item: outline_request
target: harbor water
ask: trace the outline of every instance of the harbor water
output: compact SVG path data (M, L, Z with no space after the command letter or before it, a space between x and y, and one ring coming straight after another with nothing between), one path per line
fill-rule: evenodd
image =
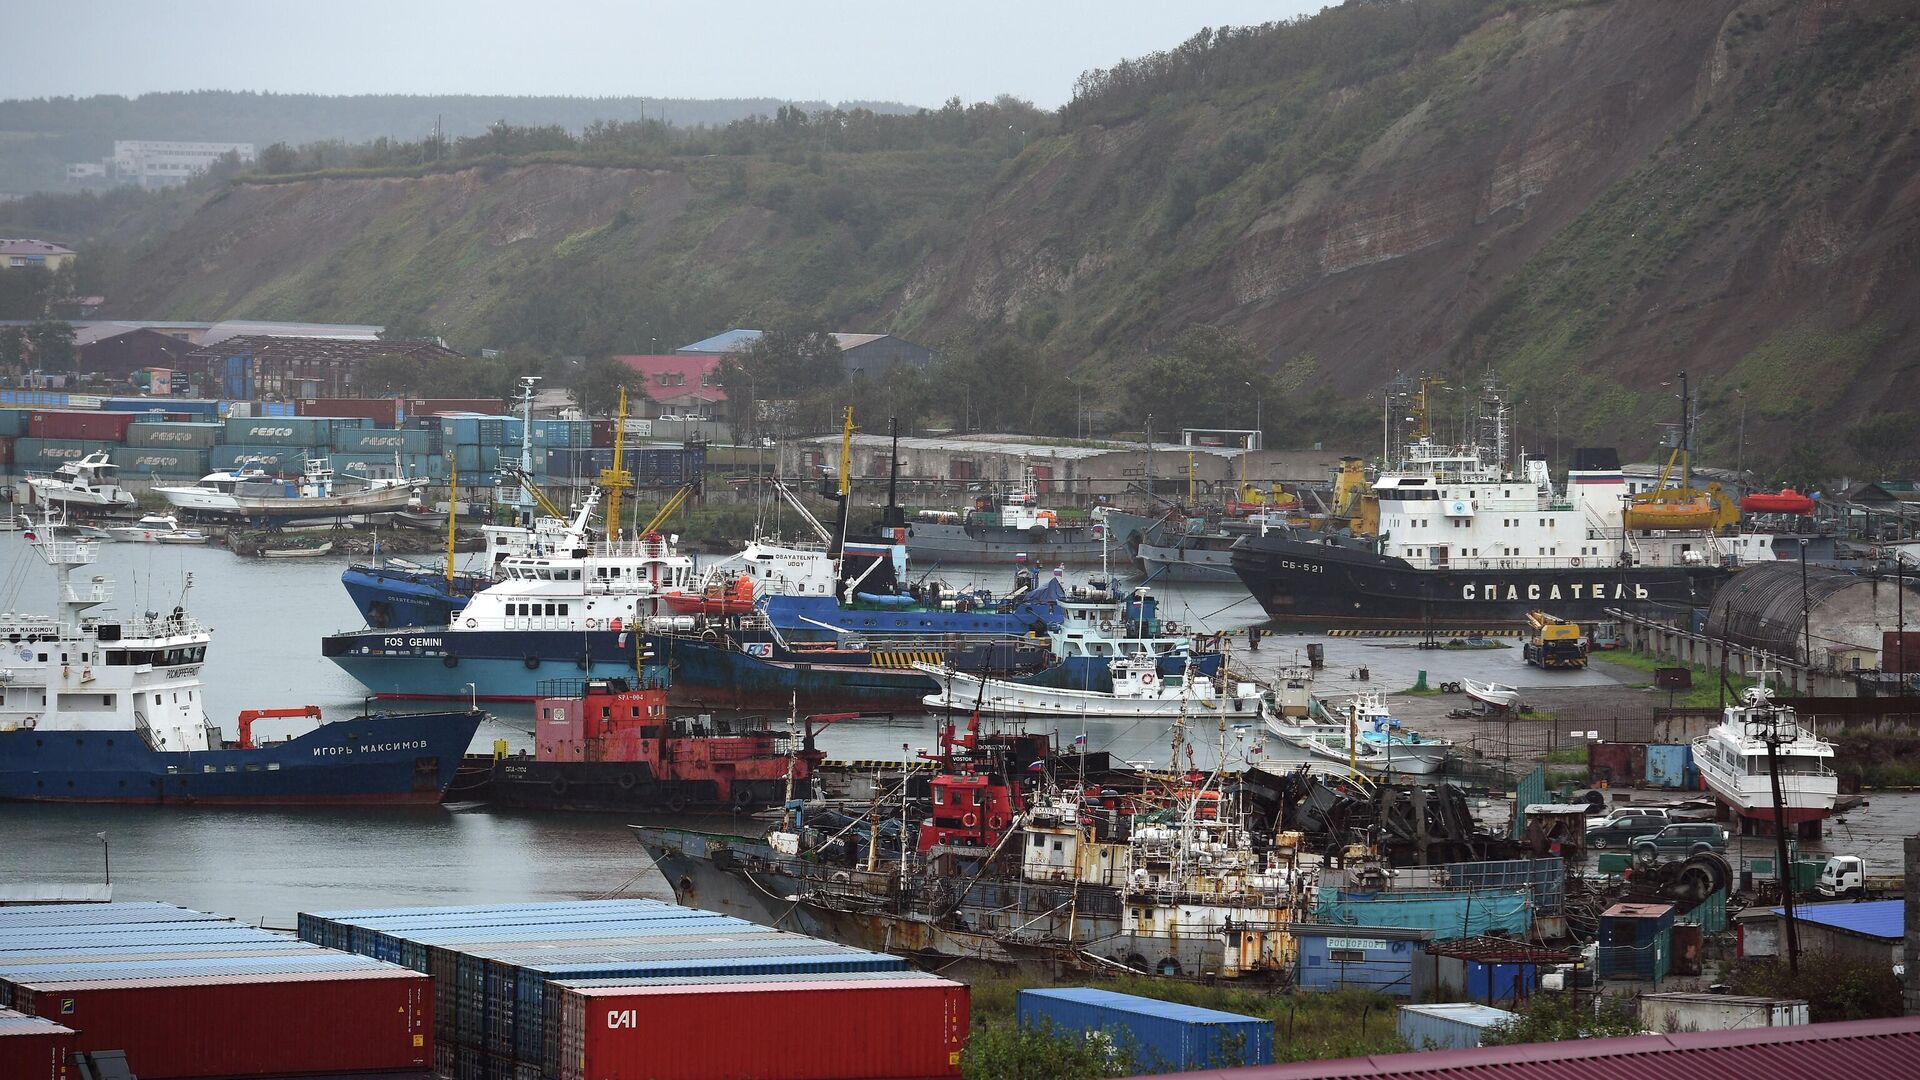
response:
M533 901L619 894L671 899L671 892L631 839L621 816L552 814L455 806L391 809L56 806L0 804L0 883L91 883L103 880L109 860L117 899L162 899L286 927L297 911L398 903L449 904L496 900ZM97 571L114 582L113 611L169 611L185 597L185 606L215 630L204 674L210 720L228 728L241 708L318 704L333 718L383 706L365 701L358 685L318 654L321 635L357 625L358 615L338 582L344 559L249 561L217 548L104 543ZM1431 681L1464 677L1561 686L1607 683L1602 672L1540 673L1519 665L1516 648L1440 655L1403 641L1279 633L1249 653L1243 636L1230 637L1234 666L1265 681L1286 666L1304 662L1307 644L1321 644L1327 663L1316 685L1332 695L1363 688L1390 692L1409 688L1424 670ZM903 714L835 725L819 743L831 758L896 760L934 745L939 719L929 714ZM1246 592L1224 584L1172 584L1157 588L1164 618L1210 633L1263 624L1264 615ZM1085 733L1089 749L1141 764L1166 765L1171 734L1165 720L1031 721L1032 729L1055 731L1060 746ZM54 577L18 534L0 535L0 608L26 612L51 611ZM486 753L501 739L513 750L529 748L530 705L490 705L474 749ZM1252 726L1226 733L1229 769L1255 762L1299 762L1303 755ZM1855 816L1855 828L1879 837L1920 823L1920 800L1883 795ZM1202 714L1191 724L1191 761L1204 770L1219 762L1220 726ZM1000 586L1004 574L995 568L949 568L942 576ZM256 729L269 738L287 733L301 721L264 720ZM679 823L729 832L737 823L723 816ZM1851 843L1843 825L1829 843Z

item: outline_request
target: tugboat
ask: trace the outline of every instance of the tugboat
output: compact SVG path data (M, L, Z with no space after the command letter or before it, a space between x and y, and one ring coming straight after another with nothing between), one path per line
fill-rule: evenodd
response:
M1681 462L1680 485L1629 497L1616 452L1610 448L1576 448L1564 489L1555 488L1543 457L1525 455L1517 472L1507 464L1510 416L1500 391L1490 383L1482 399L1481 433L1465 447L1443 444L1433 436L1424 382L1415 407L1416 426L1401 467L1375 481L1380 533L1363 548L1271 531L1241 539L1232 550L1233 568L1271 618L1281 622L1358 627L1482 627L1525 624L1529 612L1547 603L1569 620L1601 619L1608 609L1702 606L1743 562L1774 559L1770 536L1731 531L1739 512L1721 492L1690 487L1686 445L1691 427L1691 400L1685 392L1675 456Z
M0 800L123 803L209 803L263 805L438 802L455 775L482 716L470 711L365 716L325 723L281 743L255 744L250 720L287 711L242 713L233 741L206 719L200 673L212 632L185 611L185 592L173 612L113 618L86 614L111 599L111 583L101 577L75 582L71 572L95 562L97 542L29 530L25 539L58 575L59 612L56 616L0 615ZM295 713L318 716L310 706Z
M494 758L483 790L465 796L515 807L585 811L681 812L727 810L744 814L812 796L812 775L826 756L813 742L818 731L853 714L807 717L803 736L791 720L783 733L758 722L719 722L709 716L669 718L666 667L648 662L635 677L542 682L537 704L534 754Z

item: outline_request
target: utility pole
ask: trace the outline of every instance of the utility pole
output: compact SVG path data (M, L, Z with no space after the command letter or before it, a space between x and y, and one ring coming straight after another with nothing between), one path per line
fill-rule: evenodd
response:
M1796 741L1798 732L1797 719L1784 732L1780 723L1779 710L1770 703L1770 691L1765 680L1765 673L1761 673L1761 682L1747 691L1750 706L1745 724L1747 736L1765 741L1771 785L1776 843L1777 876L1782 895L1790 973L1797 978L1799 953L1783 791L1779 772L1777 751L1780 746Z
M1811 644L1810 608L1808 587L1807 550L1808 540L1803 538L1798 541L1802 597L1803 634L1805 657L1805 692L1811 694L1814 661Z
M103 859L105 875L105 883L110 889L111 881L110 850L110 845L107 831L97 832L96 837L103 843Z

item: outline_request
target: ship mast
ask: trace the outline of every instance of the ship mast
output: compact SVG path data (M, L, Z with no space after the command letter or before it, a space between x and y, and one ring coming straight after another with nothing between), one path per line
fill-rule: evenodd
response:
M514 494L513 503L520 518L518 525L531 529L535 520L536 507L534 497L529 489L534 475L534 467L532 451L532 413L536 384L541 380L540 376L525 375L519 379L523 422L521 451L519 463L519 484Z
M58 539L55 533L56 521L50 516L43 524L46 536L33 535L32 544L40 555L56 573L59 624L63 633L79 634L84 612L108 601L110 593L105 579L95 577L84 590L73 585L71 575L74 568L95 563L97 555L97 542L86 538Z

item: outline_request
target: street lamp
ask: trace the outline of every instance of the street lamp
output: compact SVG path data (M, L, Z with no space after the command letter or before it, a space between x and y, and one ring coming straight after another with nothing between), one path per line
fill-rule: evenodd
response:
M1744 474L1744 423L1746 411L1747 400L1742 389L1736 387L1735 392L1740 404L1740 409L1737 446L1736 475L1743 487L1745 483Z
M107 831L96 832L96 837L100 840L103 846L103 860L105 875L105 884L111 888L110 846Z

